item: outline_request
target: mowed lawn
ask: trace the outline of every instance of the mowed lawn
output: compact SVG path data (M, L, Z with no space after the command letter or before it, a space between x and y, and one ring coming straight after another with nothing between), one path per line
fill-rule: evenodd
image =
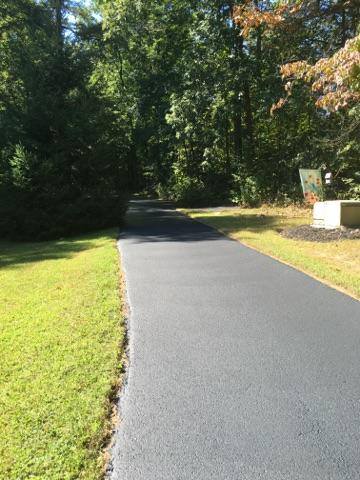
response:
M0 478L5 480L36 479L66 480L71 479L96 479L100 477L104 464L103 444L110 427L111 394L119 377L124 329L119 289L119 264L114 231L105 231L75 239L31 244L0 243Z
M305 208L264 206L259 208L246 209L242 208L235 208L220 210L215 209L183 210L187 214L221 231L227 235L243 243L260 251L275 257L300 269L311 275L360 299L360 240L344 240L328 243L322 243L294 240L282 237L279 232L287 227L311 223L311 211Z

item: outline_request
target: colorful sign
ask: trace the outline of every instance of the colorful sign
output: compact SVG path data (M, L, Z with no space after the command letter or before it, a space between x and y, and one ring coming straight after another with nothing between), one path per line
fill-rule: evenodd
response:
M320 170L308 169L299 169L300 176L305 200L308 203L313 204L318 201L323 201L323 190L321 172Z

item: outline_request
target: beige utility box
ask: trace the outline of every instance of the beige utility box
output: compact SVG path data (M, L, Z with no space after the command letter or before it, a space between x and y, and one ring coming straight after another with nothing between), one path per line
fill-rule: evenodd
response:
M360 227L360 201L344 200L337 200L335 201L315 202L313 209L313 227L319 228L334 229L342 226L349 227Z

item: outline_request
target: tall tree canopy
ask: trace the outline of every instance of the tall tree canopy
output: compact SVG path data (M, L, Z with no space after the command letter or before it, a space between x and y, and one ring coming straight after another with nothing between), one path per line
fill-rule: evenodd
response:
M192 206L228 201L252 204L262 201L290 201L300 197L298 167L326 167L338 174L337 195L344 197L359 197L360 164L359 109L360 79L359 3L354 0L313 0L278 2L263 0L220 1L216 0L105 0L92 1L47 0L0 0L0 234L46 237L117 223L122 216L126 193L147 190Z
M133 135L134 142L132 164L141 186L157 189L159 193L187 203L207 203L228 200L251 202L299 197L298 167L323 167L342 172L337 194L353 196L358 193L359 157L359 96L359 44L357 34L359 19L359 5L353 1L308 0L301 2L276 3L266 0L260 1L226 2L210 0L194 1L148 1L104 0L101 4L105 37L109 47L121 57L121 80L111 84L118 89L118 99L131 92ZM287 105L279 111L275 107L283 96L282 77L291 76L287 81ZM311 81L317 97L314 101L312 92L296 78ZM119 61L110 65L113 74L119 66ZM342 136L335 135L341 129Z
M38 238L67 234L89 228L105 226L116 222L124 209L124 191L126 187L126 169L122 160L125 133L109 103L92 83L93 65L102 54L102 38L101 27L80 3L61 0L42 1L24 0L0 0L0 132L0 231L2 235L25 237L34 235Z

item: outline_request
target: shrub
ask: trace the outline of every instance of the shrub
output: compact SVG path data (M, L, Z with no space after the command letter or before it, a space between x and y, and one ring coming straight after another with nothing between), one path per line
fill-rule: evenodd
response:
M207 196L205 187L204 183L200 180L193 178L184 176L180 178L177 178L171 190L171 195L173 199L178 203L184 206L204 206L207 202Z
M227 194L227 189L224 182L219 181L212 181L208 180L205 184L206 181L196 178L183 175L181 176L177 176L173 181L169 190L169 198L173 200L182 207L203 207L223 204L224 202L228 203ZM222 189L220 186L222 183Z
M116 226L120 225L126 210L127 195L114 194L103 192L94 192L77 196L63 195L59 192L55 194L44 193L40 194L35 192L25 191L15 187L0 188L0 237L16 240L42 240L61 237L98 229Z
M231 191L230 198L233 203L251 207L256 207L261 203L262 199L262 193L258 182L256 178L251 176L244 178L244 179L239 176L235 176L235 184L233 190Z

